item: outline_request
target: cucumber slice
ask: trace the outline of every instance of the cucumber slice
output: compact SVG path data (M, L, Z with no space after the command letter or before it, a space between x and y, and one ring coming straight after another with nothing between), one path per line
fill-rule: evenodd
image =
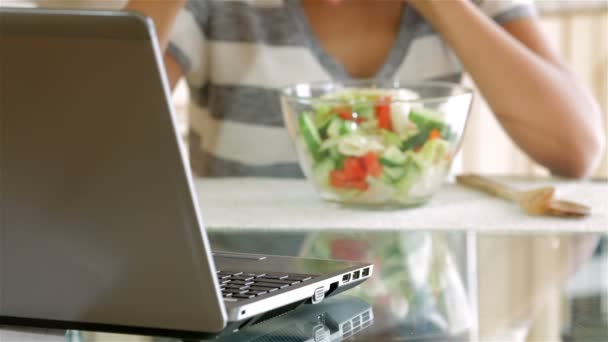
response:
M327 130L329 125L329 121L324 124L325 125L320 126L316 126L319 127L318 130L319 135L322 141L326 141L329 137L327 133Z
M406 175L406 171L407 172L405 168L401 166L395 167L386 166L383 168L383 172L391 181L396 182Z
M390 131L384 130L385 129L381 130L381 133L384 139L385 144L390 146L391 145L399 146L401 145L401 141L400 136Z
M315 160L319 160L320 156L320 152L321 138L309 115L304 113L298 117L298 121L299 119L300 132L309 150L315 159Z
M335 168L335 161L330 158L326 158L319 163L315 166L313 171L316 182L325 186L329 186L330 182L330 174Z
M353 105L353 112L357 113L358 117L364 118L366 119L370 119L374 117L374 107L367 103L361 103Z
M341 155L340 156L334 159L335 163L335 169L340 170L342 170L344 167L344 163L345 157Z
M403 166L406 162L406 158L402 151L398 148L394 146L391 146L381 155L380 160L381 163L387 166Z
M443 120L443 117L441 113L427 108L412 108L409 115L410 120L416 124L421 130L428 130L437 129L442 131L446 125Z
M332 116L331 108L329 105L325 104L318 104L315 109L314 122L317 128L318 127L324 126L328 123Z
M407 157L407 161L405 166L403 167L404 171L404 176L397 182L396 186L400 195L404 195L408 193L413 184L418 181L422 174L424 168L422 164L418 159L417 156L410 152Z
M412 151L409 151L405 153L407 161L405 166L408 172L412 169L419 170L417 171L422 171L427 168L428 165L425 160L421 158L419 153L416 153Z
M433 129L437 129L441 134L442 137L447 140L452 140L455 136L451 129L449 125L444 122L443 117L441 113L427 108L416 108L411 110L409 117L411 121L415 123L419 129L420 133L424 133L427 137Z
M389 177L387 173L384 172L384 169L379 178L382 182L383 182L387 184L392 185L395 183L393 179Z
M343 120L342 126L340 129L340 134L343 135L344 135L357 131L358 127L358 124L355 122L348 120Z
M339 151L336 144L336 146L331 147L329 150L329 156L333 159L335 160L342 157L342 156Z
M421 149L418 154L422 160L430 164L436 163L444 159L448 153L450 146L449 142L439 138L427 141Z
M341 135L341 131L343 126L343 120L337 117L333 117L329 123L329 125L327 129L327 135L331 138L335 138Z
M335 168L338 169L342 169L345 156L340 153L337 147L333 147L329 149L329 157L332 158L335 164Z
M407 139L401 146L402 151L406 151L411 150L421 146L428 140L428 135L429 137L430 130L421 130L421 131Z

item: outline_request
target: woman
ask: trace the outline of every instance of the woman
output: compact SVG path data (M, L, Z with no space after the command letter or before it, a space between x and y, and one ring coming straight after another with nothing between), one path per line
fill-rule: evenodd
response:
M300 172L289 140L283 128L276 89L288 83L351 78L392 77L404 80L420 80L437 79L457 81L464 69L471 75L500 122L516 143L531 157L559 176L587 177L594 169L602 153L604 141L599 107L588 91L573 75L552 48L541 30L530 0L462 0L440 1L412 0L377 1L373 0L241 0L237 1L193 0L154 1L132 0L126 8L140 11L154 18L162 48L166 49L165 62L172 86L183 75L187 76L193 99L191 118L191 158L194 171L202 176L299 176Z

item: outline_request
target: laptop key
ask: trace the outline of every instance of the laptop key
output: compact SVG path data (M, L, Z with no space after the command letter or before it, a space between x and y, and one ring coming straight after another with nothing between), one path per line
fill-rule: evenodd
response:
M284 279L286 280L282 280L284 281L290 285L295 285L301 283L301 281L300 280L288 279Z
M266 275L261 277L261 278L266 279L274 279L278 280L288 278L288 275L280 274L266 274Z
M228 284L241 285L250 285L255 283L252 281L245 281L237 280L233 280Z
M247 289L251 286L247 285L236 285L228 284L225 286L226 290L232 290L236 289L237 290L242 290Z
M271 278L270 278L266 276L264 277L258 278L255 280L260 281L278 282L284 282L288 281L288 278L286 277L281 279Z
M232 298L248 299L256 297L255 296L254 294L250 294L244 293L246 294L237 294L232 296Z
M283 284L292 285L296 284L301 282L298 280L292 280L286 279L280 280L272 279L260 278L261 279L255 279L259 281L272 284Z
M268 293L268 291L263 290L265 291L250 290L250 291L246 293L251 294L255 294L253 295L258 296Z
M289 284L281 283L275 283L259 282L255 282L253 286L272 287L281 289L289 286Z
M257 291L261 291L272 292L278 290L278 288L274 287L270 287L253 285L253 286L250 287L250 290Z
M313 277L309 276L291 275L289 275L288 279L298 280L303 282L304 281L310 280Z
M249 276L256 278L262 277L266 275L266 273L250 273L246 275Z
M252 276L238 275L240 276L234 276L230 278L233 280L239 280L248 281L254 279L254 277Z
M249 291L250 288L248 287L246 288L241 288L243 289L237 288L228 288L222 291L222 293L241 293Z

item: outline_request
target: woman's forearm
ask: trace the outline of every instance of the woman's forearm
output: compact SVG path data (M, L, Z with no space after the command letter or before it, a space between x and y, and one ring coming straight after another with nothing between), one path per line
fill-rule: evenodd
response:
M164 51L168 43L170 31L179 12L185 4L186 0L131 0L124 9L129 10L137 11L150 17L154 20L155 26L161 49Z
M557 174L577 177L586 176L592 171L601 155L604 142L601 114L597 103L588 92L548 49L543 48L535 51L516 39L485 16L468 1L412 1L417 9L426 17L448 42L474 80L502 125L521 148L533 158Z

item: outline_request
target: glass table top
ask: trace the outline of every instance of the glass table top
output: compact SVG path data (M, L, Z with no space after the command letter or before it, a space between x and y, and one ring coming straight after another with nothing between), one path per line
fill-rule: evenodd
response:
M359 286L314 305L304 305L288 313L236 331L227 331L215 339L221 341L337 341L346 340L379 341L403 340L420 341L456 341L479 340L485 341L526 340L602 341L608 339L608 259L607 236L595 233L579 234L483 234L463 231L445 232L413 231L360 231L353 232L333 230L301 231L250 231L246 232L211 230L209 236L213 249L226 251L354 260L370 260L375 266L373 277ZM183 340L178 336L143 336L91 331L51 331L25 330L4 326L0 336L2 341L69 341L73 342L128 341L170 342Z
M557 186L566 198L590 204L594 214L582 220L564 220L528 217L512 205L449 184L428 204L420 208L397 212L353 210L324 204L304 181L220 179L199 181L195 184L211 246L216 251L295 256L314 258L365 261L375 264L373 276L360 285L314 305L304 305L286 314L244 327L238 331L226 331L213 340L228 341L337 341L346 340L379 341L405 340L414 341L608 341L608 226L605 196L606 182L566 182L558 180L520 180L519 186L539 186L548 181ZM98 331L44 331L2 326L0 321L0 341L139 342L172 342L182 340L181 336L150 336L121 334Z

